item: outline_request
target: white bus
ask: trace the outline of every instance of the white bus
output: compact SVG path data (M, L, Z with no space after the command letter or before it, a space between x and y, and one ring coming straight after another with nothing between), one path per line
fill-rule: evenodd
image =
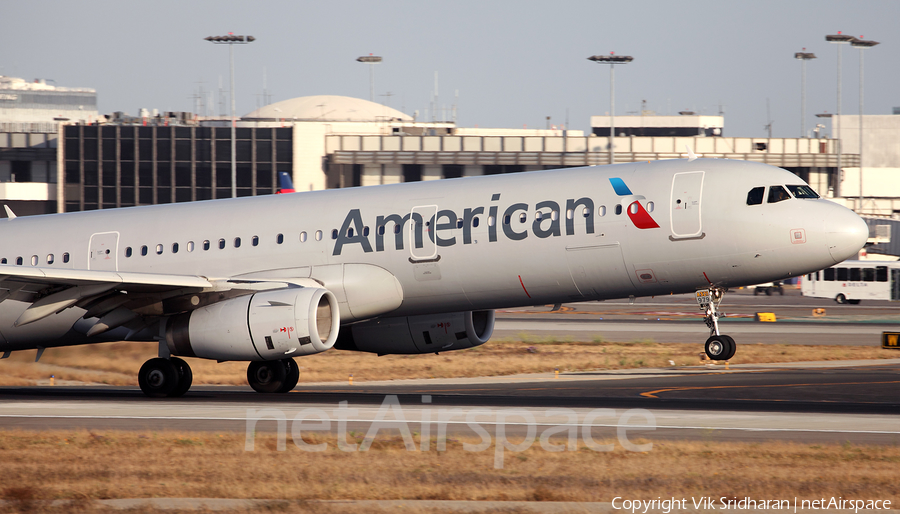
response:
M840 304L859 304L861 300L900 300L900 262L870 261L845 261L832 267L806 275L802 280L801 291L802 296L833 299Z

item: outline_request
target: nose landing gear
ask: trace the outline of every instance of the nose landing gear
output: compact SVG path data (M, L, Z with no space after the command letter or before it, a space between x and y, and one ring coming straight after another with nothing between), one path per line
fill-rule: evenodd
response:
M724 296L725 290L721 288L712 287L708 289L697 291L696 296L700 308L705 310L705 322L710 330L710 335L705 344L705 351L708 357L712 360L727 360L733 357L736 352L736 344L733 338L729 336L720 334L718 324L718 318L725 315L718 310L718 306Z

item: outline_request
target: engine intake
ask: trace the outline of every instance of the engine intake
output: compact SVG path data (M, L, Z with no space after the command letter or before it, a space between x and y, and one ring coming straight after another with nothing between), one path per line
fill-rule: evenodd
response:
M323 352L334 346L338 336L340 317L336 298L330 291L320 288L290 288L262 292L221 301L189 312L168 318L165 331L167 346L172 354L222 360L274 360Z
M377 319L345 326L339 336L335 347L344 350L360 351L381 354L420 354L471 348L486 343L492 334L496 315L492 309L487 311L471 311L441 314Z

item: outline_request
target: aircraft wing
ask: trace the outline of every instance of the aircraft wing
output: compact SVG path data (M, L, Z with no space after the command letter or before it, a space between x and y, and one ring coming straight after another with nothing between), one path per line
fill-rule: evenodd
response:
M286 287L287 284L267 281L212 279L203 276L29 267L8 265L0 265L0 302L11 300L31 303L14 323L17 327L38 321L73 307L85 308L84 319L95 317L100 320L89 335L96 335L112 328L134 322L139 318L147 318L185 311L202 304L213 303L223 298L241 295L250 290Z

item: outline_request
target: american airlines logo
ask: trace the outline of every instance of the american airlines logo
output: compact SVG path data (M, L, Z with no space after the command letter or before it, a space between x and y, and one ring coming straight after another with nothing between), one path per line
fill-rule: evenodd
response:
M402 214L395 213L375 216L374 245L360 209L350 209L337 233L333 255L341 255L345 245L358 244L365 253L385 251L385 239L393 239L393 249L404 250L407 231L411 232L415 249L424 248L426 239L438 247L449 247L459 243L459 233L454 231L461 228L461 243L467 245L473 243L473 230L483 222L479 217L487 213L487 234L489 242L497 242L501 234L506 239L516 241L525 239L531 235L538 238L559 237L565 231L566 236L576 235L576 218L582 218L585 234L594 234L595 203L589 196L562 201L546 200L535 203L533 207L526 203L514 203L507 206L501 211L501 206L496 204L463 209L461 213L450 209L433 210L431 216L415 211ZM639 229L660 228L641 202L645 197L633 194L621 178L611 178L610 182L616 194L624 200L631 200L625 209L632 222ZM499 202L501 194L496 193L491 196L491 202ZM621 214L622 205L617 205L616 214Z

